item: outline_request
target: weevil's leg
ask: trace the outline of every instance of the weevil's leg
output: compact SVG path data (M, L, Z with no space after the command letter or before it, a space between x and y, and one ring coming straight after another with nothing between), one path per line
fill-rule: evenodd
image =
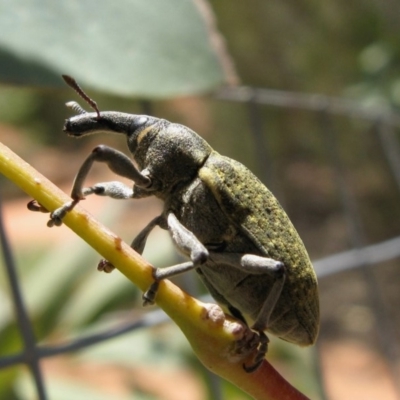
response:
M133 164L129 157L113 148L104 145L100 145L95 148L82 165L75 178L71 195L72 199L80 199L84 198L82 190L84 181L88 174L94 162L102 162L106 163L110 170L117 174L117 175L125 177L133 181L137 185L141 187L146 187L150 186L151 182L149 177L142 174Z
M273 274L277 271L284 267L283 263L270 258L250 254L236 253L231 253L210 251L210 257L216 264L221 263L228 264L242 271L246 271L250 274L264 274L269 273Z
M242 266L247 270L255 270L264 269L264 273L270 273L275 279L274 283L258 315L256 320L251 328L260 334L260 344L253 364L248 366L244 365L245 372L254 372L262 363L268 348L269 339L264 332L268 327L270 318L279 299L286 279L286 269L283 263L275 261L275 265L271 264L271 259L252 255L246 255L242 257Z
M151 221L134 239L131 244L131 246L135 251L141 255L143 253L147 240L148 236L153 229L157 226L159 226L162 221L162 216L158 216Z
M275 281L259 313L255 322L252 327L255 331L262 332L268 328L269 320L277 302L279 299L283 288L286 276L286 269L283 263L269 258L250 254L232 253L226 253L210 252L210 259L217 263L219 262L228 264L243 271L243 270L251 274L269 274L275 278Z
M286 278L286 269L283 263L275 261L275 265L271 265L271 259L253 255L246 255L242 257L242 266L247 270L253 270L264 269L264 273L268 273L274 277L275 281L259 313L255 322L251 328L257 331L261 332L268 328L270 318L276 304L280 297Z
M62 206L55 210L50 214L50 218L46 225L49 227L55 226L59 226L62 224L62 220L69 211L71 211L74 207L79 201L79 199L75 199L67 202L62 205Z
M131 244L131 246L137 253L142 254L149 234L153 230L155 226L160 225L162 220L162 216L158 216L151 221L140 233L136 236ZM112 272L115 268L113 264L106 259L102 259L99 263L97 269L104 272L108 273Z
M27 207L30 211L46 213L49 213L49 211L43 206L35 200L32 200L27 203Z
M107 164L110 169L118 175L131 179L134 183L140 187L148 187L151 185L151 181L149 177L143 174L135 167L130 159L123 153L104 145L101 145L96 147L81 166L75 178L71 195L73 202L69 202L59 208L52 213L50 217L52 222L47 225L51 226L56 225L61 225L62 219L80 200L84 199L84 195L83 184L94 162L103 162Z
M283 263L269 258L250 254L210 252L210 258L215 262L223 262L245 271L251 274L269 274L276 279L251 329L259 333L260 343L258 348L258 352L253 364L248 366L244 365L244 369L248 372L254 372L261 364L267 351L269 340L267 336L264 332L268 327L270 318L279 299L285 282L286 274L286 269Z
M107 196L116 199L127 199L133 197L133 189L127 186L121 182L115 181L109 182L99 183L87 188L82 188L83 199L84 198L89 195L94 194L101 196ZM76 199L66 203L62 206L51 213L51 217L47 225L50 227L55 225L59 226L62 224L62 220L68 212L72 210L74 206L78 203L80 199Z
M90 187L82 188L82 192L84 197L93 194L100 196L104 196L109 197L116 199L128 199L132 198L133 194L133 188L126 185L121 182L117 181L112 181L110 182L106 182L98 183Z
M171 235L173 241L180 251L189 256L194 264L200 264L204 263L207 259L209 255L208 251L205 246L201 243L193 233L181 224L177 218L173 213L169 213L167 217L167 221L168 229Z
M191 261L187 262L164 268L156 268L153 273L154 281L150 286L148 290L144 293L142 297L143 301L143 306L151 305L154 304L160 281L194 269L198 265L196 265Z
M175 244L182 252L190 257L191 261L160 269L155 269L153 274L155 281L143 295L144 305L153 304L160 281L167 278L177 275L195 268L205 262L208 257L208 251L202 243L197 239L195 235L181 224L173 213L170 213L167 217L167 223L168 229Z

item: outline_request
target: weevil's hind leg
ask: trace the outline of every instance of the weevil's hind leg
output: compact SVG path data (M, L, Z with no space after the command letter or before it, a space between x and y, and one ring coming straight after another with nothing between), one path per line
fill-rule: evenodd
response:
M253 275L263 275L267 274L275 279L274 283L257 317L255 322L251 328L256 331L264 331L268 326L271 315L274 310L276 304L280 297L286 278L286 270L285 266L282 262L269 258L250 254L210 252L210 258L216 263L224 263Z
M249 274L259 275L268 274L272 276L275 280L273 285L251 329L259 334L259 342L257 354L252 365L244 365L244 369L248 372L254 372L261 364L267 351L269 340L264 331L268 328L270 318L279 299L286 279L286 269L283 263L270 258L250 254L232 253L226 253L210 252L210 259L217 263L219 262L228 264L243 271L245 271Z
M285 282L286 276L286 269L283 263L277 261L275 266L270 266L264 269L265 273L269 273L274 277L275 281L252 327L253 330L260 332L262 332L267 329L269 324L270 318L279 299ZM264 258L256 256L252 256L252 263L257 258L259 263L261 266L266 259L269 264L269 259ZM249 256L244 256L242 259L242 263L246 262L244 259Z
M110 170L119 175L132 180L137 186L145 188L151 186L151 181L149 177L143 174L135 167L130 159L123 153L104 145L101 145L96 147L81 166L75 178L71 195L73 201L65 204L51 213L50 217L52 222L49 221L49 226L57 225L61 225L62 220L69 211L81 200L87 195L92 193L109 196L116 198L127 198L132 197L132 191L127 191L127 187L121 183L117 182L111 182L102 187L96 185L91 188L84 189L83 184L94 162L101 162L106 163Z
M253 268L260 269L264 268L264 272L272 275L276 279L258 315L256 320L251 328L259 334L260 342L257 354L252 365L244 366L245 372L252 372L258 369L262 363L266 353L267 353L269 340L264 331L268 328L269 324L270 318L279 299L280 298L286 277L286 269L283 263L275 261L275 264L270 262L275 260L272 260L268 258L250 255L246 255L242 257L242 266L249 268Z
M190 257L191 261L160 269L155 269L153 275L155 281L143 295L143 304L146 305L153 304L158 289L159 283L162 280L185 272L194 269L206 261L209 255L207 250L203 244L198 240L194 234L182 225L173 213L170 213L167 218L167 223L168 229L175 244L180 250L182 252Z
M151 221L140 233L136 236L131 244L131 248L141 255L144 250L148 236L153 229L158 225L160 225L162 220L162 216L158 216ZM115 268L112 263L105 259L102 259L99 263L97 269L104 272L108 273L112 272Z

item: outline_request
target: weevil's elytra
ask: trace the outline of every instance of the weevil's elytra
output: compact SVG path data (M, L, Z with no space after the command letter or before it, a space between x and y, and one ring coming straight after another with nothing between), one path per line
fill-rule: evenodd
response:
M99 146L85 160L75 179L71 195L73 200L52 213L49 226L61 224L62 218L81 199L91 194L107 196L117 199L131 199L155 196L165 201L162 214L150 221L133 241L131 247L142 254L148 236L155 226L168 230L177 249L190 260L184 263L153 271L154 283L143 296L145 304L153 304L160 280L194 269L217 302L229 313L244 322L259 334L258 354L252 365L246 365L245 370L252 373L261 363L267 350L268 339L264 332L269 332L287 341L303 346L312 345L317 338L319 325L319 302L316 276L304 245L293 225L273 194L241 163L219 154L203 139L187 127L154 117L116 112L99 112L96 103L87 96L72 79L66 80L94 109L95 113L87 113L79 106L74 105L77 115L66 120L64 130L68 135L79 137L98 132L120 133L126 136L129 149L136 165L125 154L106 146ZM84 188L84 182L94 162L103 162L115 173L132 180L133 186L129 187L117 181L101 183ZM109 272L113 266L104 259L99 265L99 269Z

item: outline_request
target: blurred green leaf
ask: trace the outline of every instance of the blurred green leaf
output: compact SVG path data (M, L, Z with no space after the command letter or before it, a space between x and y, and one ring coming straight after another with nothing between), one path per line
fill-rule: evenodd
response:
M57 2L49 0L40 0L29 2L25 0L0 0L0 80L8 83L56 87L64 85L60 77L61 73L73 75L81 84L103 91L124 96L165 97L208 91L228 80L226 61L220 45L217 52L213 42L220 40L205 12L205 1L153 0L149 2L138 0L120 0L116 2L88 0L80 1Z
M5 289L6 284L5 280L3 281L0 276L0 332L8 324L12 317L12 304L7 291Z
M389 64L391 60L392 56L391 52L387 45L383 43L373 43L365 48L361 53L359 57L362 70L370 74L375 74L379 72Z
M79 281L75 286L59 315L58 323L65 327L74 328L85 324L90 321L102 310L109 304L121 299L125 293L137 294L137 288L130 283L123 275L116 271L110 274L96 273L95 269L96 261L90 265L89 273L81 277ZM147 260L154 265L158 267L162 266L172 265L175 259L175 250L167 232L157 228L149 237L144 254ZM104 214L108 216L113 213L106 210ZM86 243L81 242L87 247Z
M97 276L95 268L98 256L87 244L77 237L54 246L50 247L45 255L36 261L33 265L29 265L23 277L23 283L24 293L31 315L35 317L44 313L56 303L60 307L68 305L69 300L64 299L61 305L59 299L68 294L72 295L79 286L78 283L84 280L88 273L93 277ZM108 224L122 214L124 205L120 203L113 205L106 203L103 220ZM82 305L75 310L78 315ZM64 225L61 229L67 229Z
M24 293L30 312L33 317L41 314L68 288L78 279L82 272L88 269L91 265L89 260L91 259L87 246L78 237L73 239L52 248L32 266L27 276L23 278Z
M116 302L122 294L129 292L135 293L138 290L124 276L117 271L111 274L100 273L95 271L95 264L93 264L93 271L85 276L77 284L75 289L70 295L63 308L60 312L58 318L58 325L63 326L64 329L69 329L83 325L89 322L103 310L106 306L112 302Z
M0 120L3 122L13 124L18 124L22 121L31 117L38 111L37 97L31 90L27 89L15 90L15 88L7 87L1 87L0 94Z
M151 365L160 369L172 370L186 365L182 354L186 353L193 354L185 337L179 329L172 322L151 328L136 330L112 340L105 341L93 346L88 347L79 352L78 358L83 362L112 363L120 366L133 367L131 366ZM92 332L106 331L107 327L116 326L116 321L109 320L100 322L81 332L85 335Z
M110 400L110 393L104 393L101 389L97 389L93 384L89 386L71 379L63 379L53 379L49 382L47 382L46 388L50 399L55 400L69 400L73 399L78 400ZM30 377L24 372L15 383L15 389L21 399L30 400L36 399L37 397L36 391ZM155 398L149 395L135 393L134 395L130 395L119 397L119 400L150 400Z

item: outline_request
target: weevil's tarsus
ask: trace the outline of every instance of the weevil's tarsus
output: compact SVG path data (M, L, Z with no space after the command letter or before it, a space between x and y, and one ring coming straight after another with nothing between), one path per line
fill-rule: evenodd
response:
M77 199L67 202L57 209L50 214L50 218L46 225L49 227L58 226L62 226L62 221L66 214L71 211L80 200L81 199Z
M31 211L36 212L49 213L49 211L43 206L35 200L32 200L27 203L27 208Z
M106 259L102 259L98 264L97 269L99 271L107 273L111 273L115 268L113 264L107 260Z
M158 291L160 281L156 280L155 280L146 292L143 293L142 298L143 302L143 306L147 306L152 305L155 303L155 298Z
M95 101L86 94L76 81L75 79L68 75L62 75L63 80L71 87L77 92L77 94L81 96L94 110L97 114L97 118L100 119L100 112L97 105L96 101Z
M131 244L131 248L141 255L142 254L149 234L154 228L156 226L160 225L162 220L162 216L158 216L151 221L135 238ZM103 258L98 264L97 268L99 272L100 271L107 273L111 273L115 268L113 264L109 261ZM84 189L84 194L90 194L86 190L92 188ZM153 302L148 302L145 304L154 304L154 299L153 297ZM106 185L104 184L98 184L93 187L101 185ZM154 296L157 290L157 287L154 291ZM119 182L107 182L110 183L121 183ZM92 192L98 194L100 193L94 192ZM157 284L153 286L158 286Z
M251 373L256 371L261 365L265 357L268 350L269 339L267 335L266 335L263 330L258 332L259 338L259 342L256 356L252 364L251 365L247 365L243 364L243 368L247 373Z

